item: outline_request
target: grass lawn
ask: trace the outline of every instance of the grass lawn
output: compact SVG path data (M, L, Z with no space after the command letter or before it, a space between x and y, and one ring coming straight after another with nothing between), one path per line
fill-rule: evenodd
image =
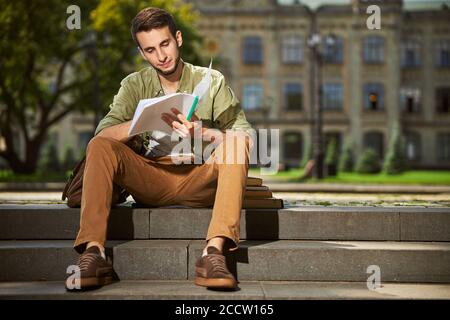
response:
M443 170L438 171L424 170L416 170L397 175L388 175L383 173L373 174L344 173L340 173L335 177L328 177L320 181L315 179L310 179L305 182L347 183L368 184L402 184L419 185L423 184L432 185L450 185L450 170L445 171ZM275 175L265 177L269 180L288 182L296 182L303 173L303 169L293 169L288 171L281 171ZM249 176L259 176L260 172L259 169L251 168L249 171Z
M305 182L345 183L366 184L414 184L418 185L422 184L433 185L450 185L450 170L446 171L438 171L416 170L414 171L409 171L399 175L388 175L383 173L375 174L340 173L335 177L328 177L322 180L309 179ZM31 175L18 175L14 174L9 170L0 170L0 182L66 182L71 172L66 173L38 173ZM294 169L287 171L281 171L274 175L262 176L264 179L285 182L298 182L298 178L303 175L303 169ZM252 167L249 171L249 176L260 176L260 170Z
M0 182L66 182L71 172L65 173L38 173L30 175L20 174L15 174L9 170L0 170Z

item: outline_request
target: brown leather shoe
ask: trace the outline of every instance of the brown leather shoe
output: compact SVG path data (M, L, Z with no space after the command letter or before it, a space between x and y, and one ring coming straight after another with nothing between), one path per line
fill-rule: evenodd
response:
M77 264L80 270L80 285L77 289L74 282L73 276L69 276L65 283L66 289L71 291L87 289L88 288L106 285L112 283L113 275L113 269L111 263L105 260L101 255L100 249L96 246L92 246L84 251L80 256Z
M237 285L236 279L227 268L224 255L216 248L210 245L207 249L207 253L204 257L200 257L196 262L196 273L195 284L201 286L218 289L235 289Z

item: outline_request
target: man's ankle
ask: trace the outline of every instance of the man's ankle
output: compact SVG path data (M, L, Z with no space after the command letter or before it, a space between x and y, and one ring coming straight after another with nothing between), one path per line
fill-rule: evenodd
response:
M89 242L86 247L86 250L91 247L95 246L98 247L102 257L106 260L105 249L103 245L98 242Z
M214 247L220 251L221 252L223 252L224 242L225 244L225 238L223 237L216 237L209 240L202 253L202 257L206 255L207 255L207 248L210 247Z

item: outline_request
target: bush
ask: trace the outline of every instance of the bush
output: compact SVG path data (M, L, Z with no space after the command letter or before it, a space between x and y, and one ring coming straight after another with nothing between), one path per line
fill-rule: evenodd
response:
M355 169L357 173L377 173L379 172L381 168L380 167L379 160L376 153L373 149L369 148L365 149L359 158L357 162L356 167Z
M332 139L328 144L326 147L325 163L326 169L326 175L329 176L333 176L337 175L338 153L338 148L336 139Z
M60 172L61 170L61 166L59 161L57 149L54 143L49 143L44 150L44 152L39 165L40 169L39 171L44 172Z
M337 146L338 148L336 139L332 139L328 144L327 146L325 160L325 164L328 165L337 165L338 161L338 155L339 157Z
M384 172L391 175L395 174L399 174L403 172L407 169L405 151L404 142L400 132L399 126L395 126L392 136L389 142L389 148L384 160L383 169Z
M305 143L304 149L303 156L301 160L300 167L303 168L305 167L308 162L308 161L312 159L312 145L310 141L309 141Z
M352 172L353 170L354 164L352 150L352 146L351 142L347 142L344 147L344 149L340 157L339 162L339 171L346 172Z
M73 170L75 166L76 162L75 155L72 147L68 146L67 146L65 150L64 157L63 166L63 170L66 171Z

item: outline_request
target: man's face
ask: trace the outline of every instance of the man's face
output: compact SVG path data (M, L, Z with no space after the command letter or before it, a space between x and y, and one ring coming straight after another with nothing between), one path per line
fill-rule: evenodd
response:
M182 44L182 39L181 32L177 30L175 38L171 34L168 26L157 29L153 29L147 32L145 31L137 33L136 36L140 46L140 52L144 59L148 61L156 70L160 75L169 75L176 71L180 58L179 48Z

